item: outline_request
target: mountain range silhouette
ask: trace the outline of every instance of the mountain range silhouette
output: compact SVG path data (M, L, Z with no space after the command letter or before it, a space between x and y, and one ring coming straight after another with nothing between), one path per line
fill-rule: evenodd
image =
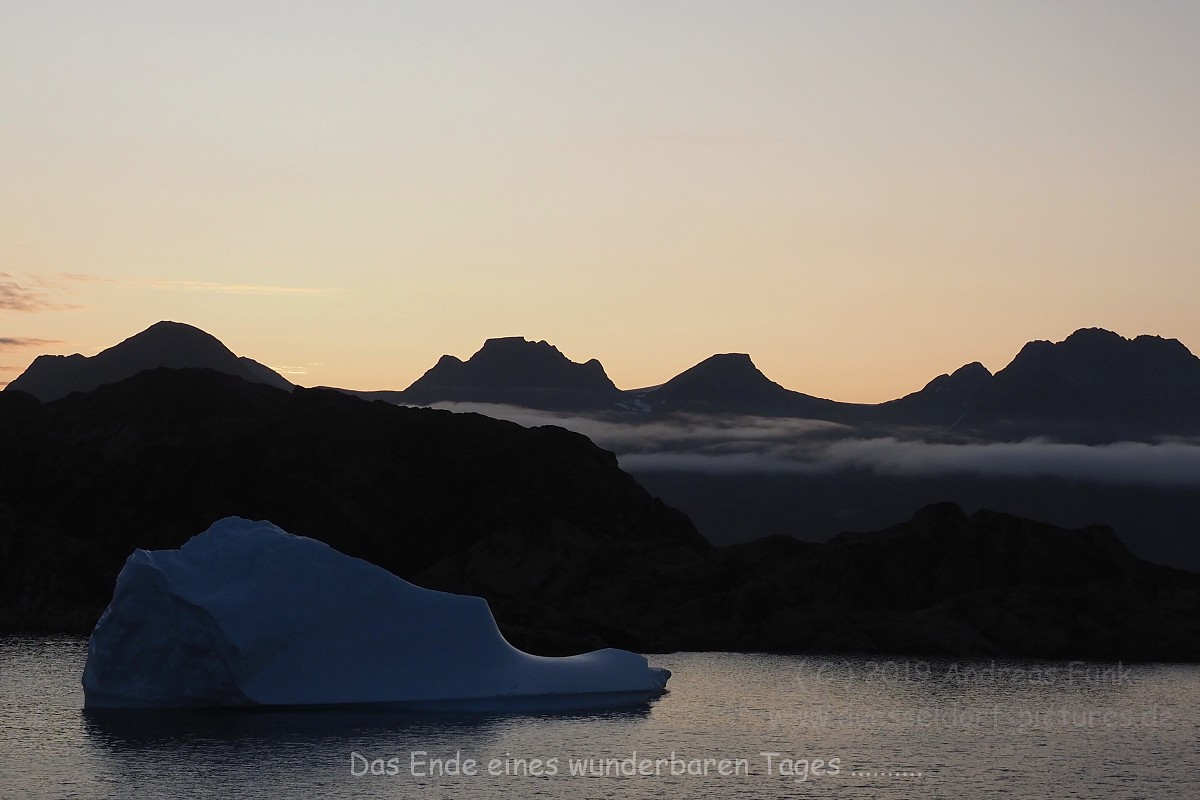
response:
M972 362L903 398L874 405L841 403L788 390L767 378L746 354L716 354L658 386L624 391L615 387L597 360L576 364L551 344L514 337L491 339L467 361L447 355L404 391L340 392L400 404L501 403L550 410L543 419L553 423L559 410L603 423L620 422L636 438L642 421L657 421L693 425L697 415L828 420L821 436L951 443L1023 442L1029 439L1094 444L1132 440L1152 444L1200 435L1200 361L1180 342L1149 335L1128 339L1103 329L1082 329L1061 342L1035 341L1024 346L1008 366L994 374ZM849 526L862 530L881 527L925 504L951 498L970 510L997 508L1070 527L1102 521L1113 525L1134 552L1155 562L1199 570L1200 487L1184 482L1173 485L1098 483L1063 475L992 476L959 472L921 476L889 474L862 467L821 474L711 473L670 465L627 468L640 482L689 515L708 540L725 545L777 533L820 542ZM46 403L122 381L148 368L184 366L214 370L289 391L293 385L258 362L234 354L212 335L183 323L161 322L89 359L81 355L40 357L0 395L16 408L26 392Z
M90 358L77 354L68 356L40 355L24 372L8 384L6 390L28 392L44 402L60 399L74 392L84 392L131 377L144 370L160 368L206 368L236 376L248 381L288 389L293 385L273 370L250 358L237 356L215 337L191 325L169 321L161 321Z
M466 361L448 355L404 391L361 394L420 406L446 402L500 403L552 411L571 410L611 411L648 414L697 413L811 418L849 424L926 425L984 438L1017 439L1038 435L1090 442L1200 433L1200 360L1177 340L1145 335L1130 340L1104 329L1080 329L1061 342L1035 341L1026 344L1007 366L993 375L977 361L935 378L918 392L880 404L845 403L812 396L780 386L761 372L748 354L716 354L653 388L618 391L597 360L575 364L550 344L514 338L488 340L482 349Z
M761 373L748 354L717 354L654 387L629 390L616 388L598 359L575 363L550 343L514 337L488 339L467 361L447 354L403 391L349 392L368 398L414 405L461 402L517 405L540 410L653 415L692 413L808 418L857 425L920 425L980 438L1015 440L1039 435L1074 441L1095 442L1200 434L1200 360L1177 340L1145 335L1130 339L1097 327L1078 330L1061 342L1031 341L995 375L976 362L930 380L920 391L880 404L843 403L784 388ZM216 338L195 327L175 322L160 322L95 356L40 356L6 388L49 401L118 381L150 368L207 368L281 388L292 387L284 377L252 359L235 355Z

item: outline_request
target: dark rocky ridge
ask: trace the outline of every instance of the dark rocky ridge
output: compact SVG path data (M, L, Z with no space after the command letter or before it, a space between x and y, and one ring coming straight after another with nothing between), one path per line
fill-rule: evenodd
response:
M845 469L816 474L721 473L679 469L672 471L628 467L632 475L653 494L688 514L703 536L720 546L746 542L770 535L782 535L813 542L825 542L845 530L879 530L909 516L915 509L937 502L951 500L971 513L985 509L1001 509L1011 514L1067 528L1077 528L1099 523L1110 525L1134 555L1155 563L1200 573L1200 485L1164 486L1083 481L1070 475L1054 476L1033 474L1007 477L982 474L903 475L866 468Z
M750 622L738 632L744 639L772 649L851 650L1061 658L1200 658L1200 575L1146 564L1128 553L1110 529L1100 526L1072 531L986 510L968 516L952 503L923 508L909 521L877 533L841 535L821 545L780 553L780 544L761 541L731 549L755 569L745 582L709 599L714 607L731 606ZM755 558L755 551L773 548L770 558Z
M516 339L491 340L467 363L448 355L405 392L363 393L391 401L422 404L457 400L513 404L548 410L637 411L656 414L693 413L807 418L868 426L882 436L895 426L927 426L971 438L1012 441L1037 436L1089 443L1109 442L1124 439L1149 440L1159 436L1200 434L1200 360L1177 340L1145 335L1128 340L1108 330L1080 329L1061 342L1036 341L1026 344L1009 365L994 375L976 361L932 380L922 390L898 399L874 405L836 402L790 390L768 379L746 354L716 354L654 388L618 392L597 361L574 365L549 345ZM582 380L583 370L572 372L563 366L592 368L591 380ZM492 345L505 357L483 359Z
M1200 403L1200 360L1178 341L1150 335L1127 339L1104 329L1080 329L1058 344L1042 341L1028 342L1008 366L996 373L986 410L993 415L1004 414L1020 418L1068 420L1081 419L1113 424L1137 424L1149 430L1175 428L1187 423L1187 431L1200 430L1195 424Z
M210 371L159 370L45 405L18 391L0 397L0 629L87 630L108 601L118 568L132 549L174 547L228 514L270 519L290 531L316 537L425 586L483 595L514 643L543 653L576 651L606 644L637 649L840 651L1043 657L1200 660L1200 576L1147 564L1128 554L1107 528L1068 531L988 511L966 516L955 505L932 506L906 523L875 534L848 534L818 546L777 537L721 550L707 545L684 516L652 498L587 438L553 427L528 429L484 417L366 402L327 390L281 391Z
M916 424L957 425L969 415L975 414L986 400L994 377L983 365L973 361L950 374L944 374L935 378L919 391L893 401L878 405L879 417Z
M207 368L252 381L290 390L292 384L270 368L246 357L238 357L216 338L198 328L182 323L162 321L90 358L77 354L67 356L41 355L19 376L8 384L6 390L28 392L44 402L56 400L75 392L84 392L131 377L142 371L159 367L180 368Z
M653 388L621 391L612 383L599 361L572 362L551 344L514 337L490 339L466 362L448 354L404 391L349 392L362 398L425 406L440 402L502 403L552 411L576 411L622 415L692 413L806 418L858 425L875 435L891 435L896 429L919 425L929 434L983 440L1016 441L1034 436L1087 443L1200 435L1200 360L1178 341L1149 335L1129 339L1095 327L1074 332L1062 342L1034 341L1026 344L1009 365L994 375L977 362L931 380L923 389L896 400L873 405L835 402L784 388L764 375L746 354L717 354ZM155 367L204 367L286 389L292 384L260 363L235 355L209 334L181 323L161 322L90 359L80 356L41 356L6 388L28 392L46 401L122 379Z
M1085 441L1111 441L1123 438L1143 439L1159 435L1188 435L1200 433L1200 360L1177 340L1144 335L1129 339L1101 328L1079 329L1061 342L1029 341L1006 367L992 376L980 364L970 364L950 375L938 376L919 392L876 406L878 420L956 426L992 438L1017 439L1034 435L1052 435L1058 438Z
M649 497L629 476L617 469L614 457L582 436L557 428L526 428L481 416L364 402L332 391L299 389L290 393L209 371L163 369L42 406L21 392L5 392L0 410L0 439L6 454L0 480L0 600L9 624L60 626L64 620L93 621L108 600L117 571L132 548L175 547L227 514L270 520L296 533L321 537L339 549L410 578L486 537L533 536L552 529L612 542L637 542L640 547L687 547L703 553L708 547L685 517Z

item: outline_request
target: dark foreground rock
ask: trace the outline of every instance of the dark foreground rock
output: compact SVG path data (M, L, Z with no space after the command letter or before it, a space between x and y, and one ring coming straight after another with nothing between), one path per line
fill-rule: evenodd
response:
M761 541L726 549L722 555L731 577L727 585L700 600L691 615L711 614L725 625L719 636L729 649L762 649L786 651L846 651L1130 660L1200 660L1200 575L1155 565L1133 557L1108 527L1068 530L988 510L968 516L951 503L921 509L911 520L877 533L843 534L821 545L805 547L782 541Z
M226 515L267 520L379 565L422 586L485 596L510 641L536 652L558 654L595 648L904 653L936 655L1200 661L1200 575L1148 564L1130 555L1107 527L1067 530L985 510L969 516L952 504L930 506L907 522L877 533L845 534L818 546L779 536L716 550L698 535L686 517L651 497L616 465L615 457L578 435L553 427L528 429L484 417L371 403L328 390L279 390L208 371L160 370L45 405L18 391L0 395L0 630L89 630L111 597L116 574L134 548L172 548Z
M477 543L581 539L615 552L627 544L655 560L659 551L682 549L702 556L711 549L684 515L654 499L616 465L616 458L580 435L552 427L530 429L480 416L362 401L334 391L297 389L290 393L207 370L160 370L44 405L17 391L0 395L0 628L89 629L110 598L117 572L134 548L175 548L225 515L269 520L297 534L321 538L342 552L366 559L410 580Z

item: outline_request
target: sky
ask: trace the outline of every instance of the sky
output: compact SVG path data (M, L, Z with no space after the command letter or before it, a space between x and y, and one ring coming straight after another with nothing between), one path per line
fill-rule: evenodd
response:
M194 324L302 385L403 389L448 352L466 359L490 336L549 340L576 362L598 357L619 388L654 386L716 352L748 352L767 376L792 389L844 401L877 402L901 396L971 360L999 370L1031 339L1060 340L1081 326L1163 335L1200 350L1200 4L1192 2L445 2L0 2L0 383L13 379L39 353L95 353L165 318Z

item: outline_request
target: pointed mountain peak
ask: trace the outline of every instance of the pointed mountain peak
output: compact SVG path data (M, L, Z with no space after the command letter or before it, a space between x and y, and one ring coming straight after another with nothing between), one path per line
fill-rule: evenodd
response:
M992 373L979 362L971 362L960 367L950 374L942 374L929 381L921 390L881 405L886 417L911 423L929 424L953 427L973 411L978 403L986 397L994 379Z
M949 377L952 379L960 381L973 381L991 378L992 374L986 367L979 362L971 362L954 371Z
M674 377L658 390L659 397L665 397L681 391L691 395L697 394L735 398L748 392L758 394L765 392L788 391L771 380L757 368L747 353L724 353L711 356Z
M985 386L990 382L993 376L991 372L979 362L972 362L959 368L950 374L943 374L931 380L921 391L941 393L952 392L956 393L972 392Z
M992 373L979 362L971 362L957 369L953 373L940 375L930 381L918 394L932 392L938 393L972 391L987 384L993 377Z
M449 354L442 354L434 368L455 368L466 362L464 362L456 356Z
M798 416L827 418L836 404L784 388L766 376L746 353L724 353L713 355L681 373L643 397L654 408L666 411L691 411L709 413L744 413L774 416Z

